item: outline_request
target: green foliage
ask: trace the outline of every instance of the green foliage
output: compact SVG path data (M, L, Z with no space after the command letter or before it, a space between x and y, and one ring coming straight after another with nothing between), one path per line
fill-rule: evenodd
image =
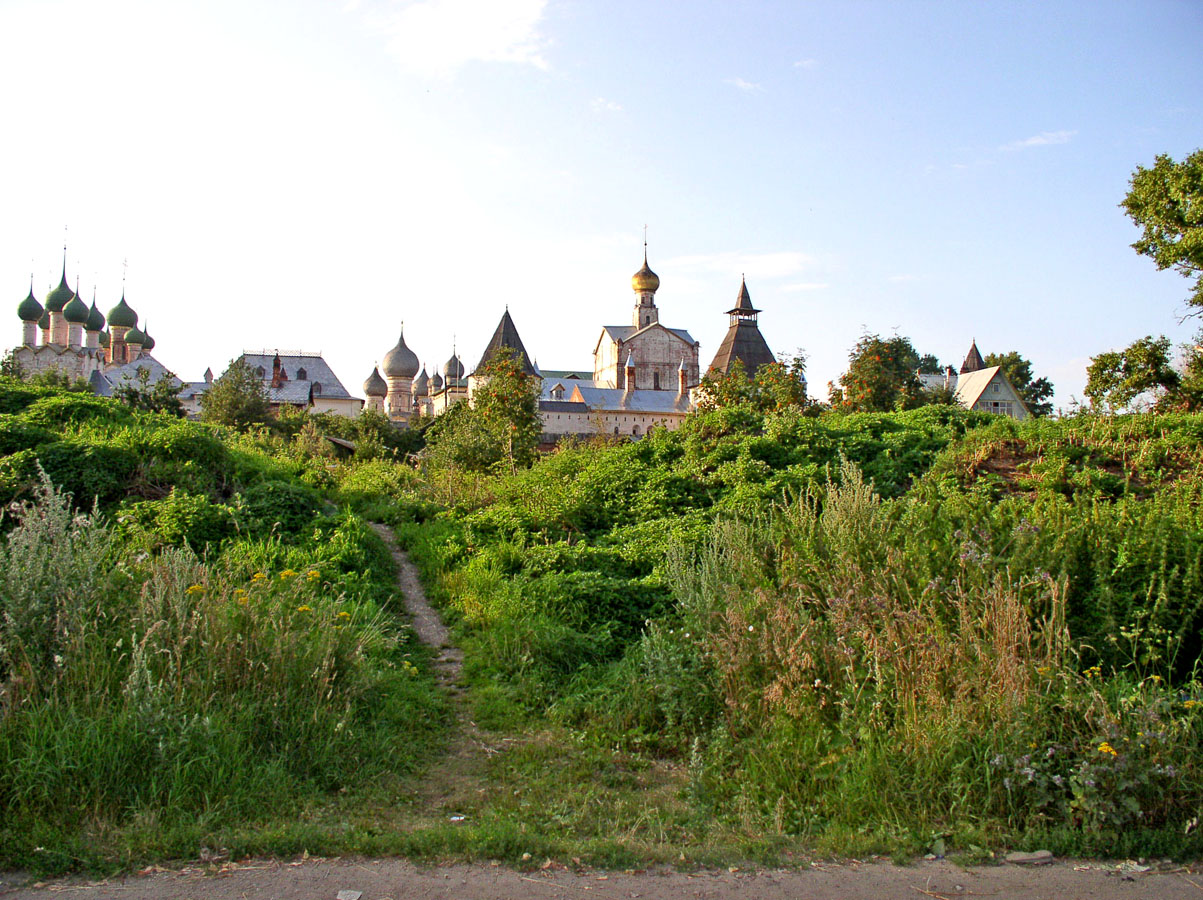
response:
M925 402L923 387L916 374L921 358L907 337L896 336L887 340L875 334L865 334L856 344L849 356L849 368L840 378L838 386L830 385L830 402L833 407L845 411L887 411L918 407Z
M473 376L478 380L471 403L458 403L437 419L426 431L426 439L431 448L430 465L436 468L454 468L482 472L503 466L512 473L533 463L541 431L541 424L538 413L539 379L524 372L521 357L504 348Z
M745 372L742 361L736 359L728 373L708 373L703 377L701 387L702 399L698 406L703 411L743 404L763 413L783 410L790 407L807 407L805 372L806 357L799 352L791 360L762 365L751 378Z
M320 507L320 498L311 488L280 480L261 482L250 486L241 493L239 505L240 516L251 534L269 533L296 534L311 524Z
M161 412L180 417L184 417L184 409L179 397L183 385L167 377L160 378L153 386L149 384L150 372L146 367L138 366L136 381L127 379L114 390L114 397L131 408L152 412Z
M263 482L238 495L238 508L177 489L160 500L126 502L111 529L96 515L80 515L47 476L15 514L16 522L0 546L0 840L0 864L57 871L111 857L113 840L192 829L193 838L243 823L288 817L323 793L350 789L412 770L442 726L443 708L422 668L424 655L385 607L393 586L391 561L375 535L354 517L315 517L317 496L291 482ZM176 422L153 431L150 442L136 432L110 434L111 445L86 445L87 430L52 444L97 449L153 444L164 457L219 460L228 451L200 426ZM238 538L250 524L271 535L258 540Z
M271 417L266 388L262 380L246 362L234 360L227 369L200 398L202 421L244 429L266 423Z
M1121 205L1134 223L1142 228L1142 236L1131 246L1139 253L1153 259L1160 271L1171 267L1184 277L1196 279L1188 301L1192 306L1203 306L1203 150L1196 150L1178 164L1166 154L1156 155L1153 168L1138 166L1133 174L1127 194Z
M1033 379L1030 361L1024 358L1016 351L1011 351L1004 354L992 353L986 355L984 361L988 367L1000 366L1004 374L1024 402L1031 414L1039 417L1052 415L1052 406L1050 399L1055 391L1052 383L1046 378Z
M1093 408L1101 410L1118 411L1129 407L1141 397L1151 397L1152 405L1158 405L1177 392L1182 379L1170 364L1170 340L1163 336L1155 339L1150 335L1134 342L1122 351L1109 351L1093 357L1087 371L1088 378L1085 393Z

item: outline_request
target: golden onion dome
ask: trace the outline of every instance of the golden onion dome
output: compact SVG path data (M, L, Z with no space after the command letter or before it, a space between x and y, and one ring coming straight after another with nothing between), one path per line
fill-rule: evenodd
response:
M645 258L642 268L632 276L631 282L633 291L637 293L648 292L654 292L658 290L660 282L659 277L649 268L645 251Z

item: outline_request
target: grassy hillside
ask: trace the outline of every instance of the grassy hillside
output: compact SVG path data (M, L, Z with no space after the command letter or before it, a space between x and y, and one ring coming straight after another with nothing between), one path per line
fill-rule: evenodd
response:
M433 473L430 496L467 498L434 516L423 506L402 532L458 627L469 656L477 718L483 722L551 721L591 735L598 743L687 762L692 800L721 820L838 849L992 845L1001 840L1040 841L1080 852L1197 852L1203 723L1198 668L1203 607L1203 417L1087 418L1022 424L942 407L891 415L760 414L740 407L693 417L677 434L659 432L634 445L567 448L523 473L457 486L455 473Z
M0 550L0 866L52 870L114 867L143 856L192 856L214 833L291 821L315 803L384 776L410 772L439 739L443 706L422 666L424 653L395 614L391 559L361 518L333 503L325 461L264 451L265 442L154 414L136 413L115 402L84 395L0 383L0 495L7 507Z
M1019 423L942 406L895 414L843 415L730 407L692 416L678 433L656 432L638 443L567 446L526 470L494 475L459 470L437 454L417 469L393 458L400 440L373 421L334 423L360 444L357 459L335 461L310 416L246 436L133 410L85 395L0 383L0 613L0 864L49 871L120 868L222 845L234 852L383 852L524 859L545 855L627 867L648 861L781 860L781 853L958 852L974 858L1003 845L1097 854L1198 856L1203 775L1203 689L1198 682L1203 604L1203 416L1085 418ZM396 607L389 559L364 517L393 522L464 649L469 714L491 751L475 761L435 751L448 737L448 708Z

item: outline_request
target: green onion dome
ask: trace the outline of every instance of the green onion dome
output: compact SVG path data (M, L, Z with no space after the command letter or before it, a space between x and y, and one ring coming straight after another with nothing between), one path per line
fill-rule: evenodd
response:
M143 333L144 339L142 344L143 350L148 352L154 349L156 343L152 336L151 336L148 331Z
M66 282L65 269L59 285L53 289L46 295L45 302L45 306L46 310L53 313L58 312L62 312L66 306L75 295L75 293Z
M393 378L412 378L418 373L419 361L416 355L405 343L403 333L402 333L396 345L386 353L382 361L384 375Z
M127 344L135 344L140 346L144 345L147 336L134 325L126 334L124 339Z
M87 322L85 327L87 331L103 331L105 327L105 317L99 310L96 305L95 301L93 301L90 308Z
M102 331L99 336L99 345L106 348L110 346L110 337L108 332Z
M108 314L107 321L110 326L133 328L137 323L137 316L133 309L128 305L123 294L119 304L112 308Z
M378 398L387 396L388 387L386 382L379 372L378 367L374 367L373 371L364 383L363 387L365 394L369 397Z
M29 293L25 299L18 305L18 316L24 322L37 322L43 315L45 311L41 304L35 299L31 285Z
M49 331L51 327L51 319L49 309L43 312L42 316L38 321L38 326L44 330Z
M89 317L89 308L76 293L63 309L64 318L68 322L74 324L83 324L87 322Z

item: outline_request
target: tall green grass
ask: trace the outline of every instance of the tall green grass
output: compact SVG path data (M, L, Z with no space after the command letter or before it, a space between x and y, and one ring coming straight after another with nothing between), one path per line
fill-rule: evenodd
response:
M0 854L0 865L49 869L74 866L73 856L54 854L81 841L103 848L117 835L198 823L204 830L296 812L325 792L359 788L382 775L410 772L437 741L444 709L422 667L423 654L410 633L378 602L377 577L387 579L392 567L365 527L351 518L307 546L271 540L234 545L204 561L186 546L150 552L128 544L94 515L79 515L61 492L45 481L36 499L22 506L0 552ZM354 578L340 570L349 563L362 569Z

